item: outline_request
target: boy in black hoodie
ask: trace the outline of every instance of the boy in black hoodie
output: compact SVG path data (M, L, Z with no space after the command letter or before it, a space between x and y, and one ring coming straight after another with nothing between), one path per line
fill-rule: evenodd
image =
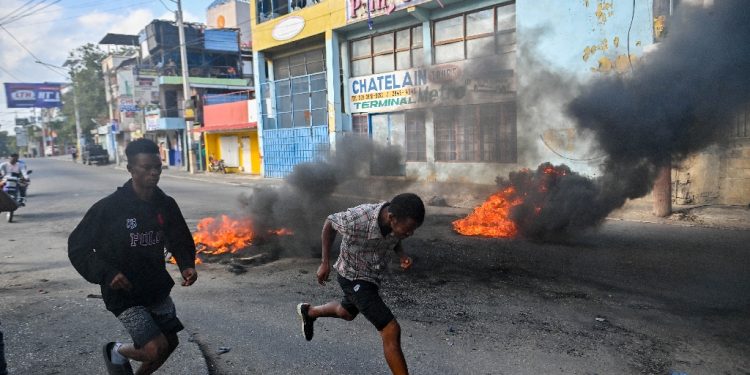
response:
M133 374L129 359L143 362L136 374L151 374L162 365L178 345L177 333L184 328L176 315L175 307L169 295L174 282L165 267L164 248L174 255L183 278L182 286L190 286L196 281L195 258L195 245L191 234L176 202L157 187L162 167L158 146L148 139L140 139L129 143L125 151L128 161L127 168L132 178L116 191L93 205L68 239L68 254L73 266L87 281L100 285L105 307L118 318L132 337L133 343L110 342L104 345L103 353L109 374Z

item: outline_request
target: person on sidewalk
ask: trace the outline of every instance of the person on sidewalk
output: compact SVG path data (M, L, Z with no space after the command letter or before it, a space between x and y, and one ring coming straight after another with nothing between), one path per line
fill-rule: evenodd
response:
M178 345L177 333L184 328L178 317L169 293L175 283L165 267L165 248L173 255L181 272L184 287L192 285L198 279L195 268L195 243L176 201L157 187L162 169L158 146L150 140L139 139L128 144L125 151L128 161L127 168L132 178L113 193L93 205L68 238L68 255L75 269L88 281L100 285L105 307L118 318L132 338L133 343L110 342L104 345L103 353L108 372L112 374L133 374L129 359L143 362L136 374L151 374L163 364Z
M334 301L318 306L312 306L308 303L300 303L297 307L297 314L301 317L303 334L306 340L310 341L313 337L315 319L322 317L332 317L351 321L361 312L375 327L381 335L386 362L393 374L408 374L407 365L401 348L400 337L400 326L392 313L379 294L379 285L390 258L391 250L400 256L401 269L409 269L413 261L403 251L401 240L411 236L424 221L425 211L423 201L416 195L409 192L395 196L390 202L360 205L341 212L332 214L327 217L322 230L322 262L317 271L317 280L322 286L328 281L330 272L329 253L337 232L341 233L343 237L338 258L334 266L338 274L338 281L345 295L340 302Z

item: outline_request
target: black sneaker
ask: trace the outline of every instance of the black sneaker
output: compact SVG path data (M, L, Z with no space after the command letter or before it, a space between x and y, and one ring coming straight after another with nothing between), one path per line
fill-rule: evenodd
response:
M112 363L111 358L111 351L115 343L110 341L109 343L105 344L103 348L103 354L108 374L113 375L133 375L133 371L129 361L126 361L125 364L120 365Z
M310 306L308 303L301 303L297 305L297 312L302 322L302 328L304 337L307 341L311 341L313 337L314 331L314 323L315 319L308 316L308 313Z

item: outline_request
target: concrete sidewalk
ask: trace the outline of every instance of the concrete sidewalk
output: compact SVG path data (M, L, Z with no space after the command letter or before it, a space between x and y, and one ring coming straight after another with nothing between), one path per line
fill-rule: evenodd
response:
M347 191L350 186L356 193L346 195L367 200L387 199L391 193L401 191L412 191L423 197L428 204L428 212L460 216L468 214L496 190L495 186L440 183L412 182L401 178L385 177L376 177L370 179L343 184L338 191ZM652 202L648 197L627 201L624 206L610 213L607 219L688 226L693 226L740 230L750 229L750 206L708 205L674 205L672 215L663 218L654 216ZM274 179L235 173L226 174L210 172L198 172L194 174L176 168L164 169L163 177L207 182L249 187L279 187L286 183L283 179ZM429 205L444 200L445 204Z

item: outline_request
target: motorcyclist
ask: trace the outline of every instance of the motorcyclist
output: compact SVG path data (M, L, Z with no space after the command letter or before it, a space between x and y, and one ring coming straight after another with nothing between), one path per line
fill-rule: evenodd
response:
M9 176L16 176L27 182L18 184L19 193L21 198L20 205L24 207L26 194L29 178L26 165L24 161L19 160L19 155L16 153L12 153L9 160L0 164L0 182L0 187L4 187L5 183L4 177Z

